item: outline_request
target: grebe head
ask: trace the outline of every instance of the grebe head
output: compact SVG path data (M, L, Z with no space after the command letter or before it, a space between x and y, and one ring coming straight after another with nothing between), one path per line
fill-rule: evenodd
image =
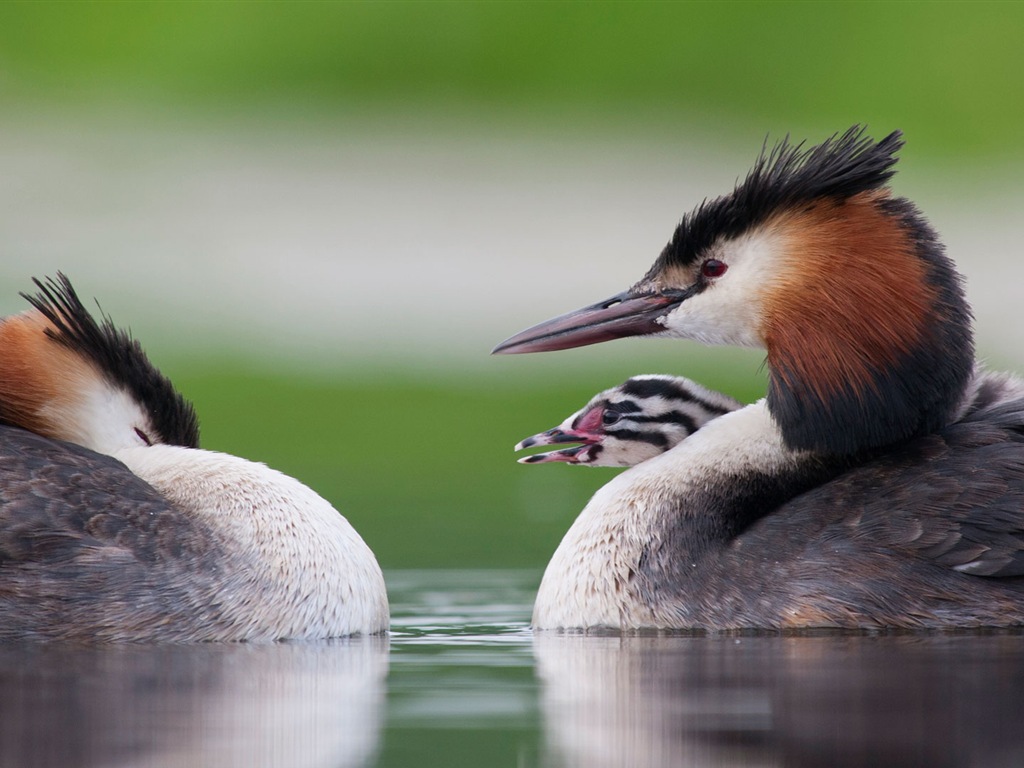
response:
M973 368L971 320L959 277L930 226L910 200L893 197L887 187L903 140L897 131L875 143L857 126L810 149L783 142L761 156L744 181L729 195L705 202L684 218L647 274L630 289L609 299L534 326L497 346L497 354L564 349L638 334L686 338L705 342L766 348L769 371L768 406L789 447L846 455L937 429L953 418Z
M86 310L67 277L59 273L56 279L34 280L39 291L36 295L22 294L34 309L0 320L0 420L52 438L71 441L105 454L129 447L159 443L198 448L198 422L194 409L150 362L137 341L102 314L99 322Z
M519 462L527 464L555 462L602 467L630 467L669 450L712 419L740 407L740 403L727 396L707 389L685 378L661 375L641 375L632 377L622 384L597 394L580 410L570 416L559 426L521 441L514 450L536 446L581 443L574 446L519 458Z

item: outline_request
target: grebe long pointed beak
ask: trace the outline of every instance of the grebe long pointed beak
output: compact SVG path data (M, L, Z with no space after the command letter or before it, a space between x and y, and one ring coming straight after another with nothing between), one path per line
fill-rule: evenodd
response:
M491 354L514 354L560 350L589 345L623 337L654 334L665 329L657 322L692 294L690 290L639 294L627 291L595 304L564 314L531 327L501 342Z

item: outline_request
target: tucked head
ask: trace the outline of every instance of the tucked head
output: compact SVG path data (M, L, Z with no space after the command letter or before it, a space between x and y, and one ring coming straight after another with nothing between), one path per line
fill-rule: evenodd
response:
M790 447L845 454L893 442L943 426L952 416L974 365L970 320L959 277L927 222L910 201L893 197L887 187L902 140L898 131L875 143L856 127L811 149L785 142L762 154L746 178L731 194L706 202L684 217L646 275L629 290L596 304L539 324L503 342L494 352L509 353L558 350L637 334L689 338L711 344L730 344L766 348L770 374L768 404Z
M107 454L130 446L162 443L198 448L198 421L192 406L150 362L138 343L103 315L98 323L83 305L68 279L59 272L56 279L34 280L39 292L34 295L22 294L34 309L0 320L0 422L19 426L49 437L71 441Z
M535 446L580 443L569 447L524 457L518 461L528 464L554 462L593 466L616 467L634 466L673 447L713 418L740 407L738 402L727 396L707 389L685 378L660 375L640 375L629 379L621 385L598 393L580 410L570 416L559 426L521 441L514 449L519 450Z

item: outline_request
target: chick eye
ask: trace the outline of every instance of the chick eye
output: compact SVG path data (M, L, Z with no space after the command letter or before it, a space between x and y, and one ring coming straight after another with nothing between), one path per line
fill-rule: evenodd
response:
M609 426L615 424L620 420L622 415L614 411L605 410L602 416L602 424L605 426Z
M701 273L704 278L717 278L722 276L728 269L728 265L724 262L717 259L707 259L701 266Z
M147 434L139 428L135 428L134 430L137 436L148 446L152 446L152 442Z

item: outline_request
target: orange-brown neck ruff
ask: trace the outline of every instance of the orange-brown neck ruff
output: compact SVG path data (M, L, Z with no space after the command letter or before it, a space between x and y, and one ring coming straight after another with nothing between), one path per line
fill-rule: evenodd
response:
M768 403L789 445L834 454L851 454L938 429L951 419L974 365L969 313L961 290L960 279L926 222L908 200L890 199L885 191L870 191L842 201L825 200L795 212L781 214L767 225L785 238L780 274L766 289L764 300L764 335L771 372Z
M52 420L75 409L75 398L97 374L82 358L63 346L53 343L46 333L54 327L37 311L33 310L3 319L0 323L0 421L26 429L48 437L68 437L59 425Z

